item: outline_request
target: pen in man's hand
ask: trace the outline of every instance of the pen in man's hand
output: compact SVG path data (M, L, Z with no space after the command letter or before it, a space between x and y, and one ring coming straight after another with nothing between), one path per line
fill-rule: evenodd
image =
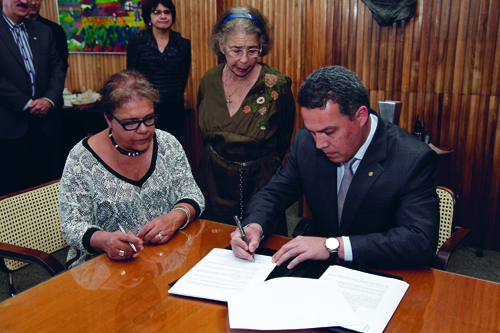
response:
M135 245L133 243L129 242L129 244L134 251L134 252L138 253L137 252ZM122 226L121 227L120 223L117 223L118 226L120 231L123 233L126 233Z
M248 247L249 245L249 241L239 219L238 216L235 216L234 218L237 226L238 226L239 229L243 239L247 245ZM248 251L252 256L255 261L255 257L253 252Z

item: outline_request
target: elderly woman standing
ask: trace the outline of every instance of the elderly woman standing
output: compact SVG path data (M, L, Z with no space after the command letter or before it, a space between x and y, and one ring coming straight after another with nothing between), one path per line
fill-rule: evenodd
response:
M172 134L180 141L185 118L184 107L184 92L188 78L191 62L191 45L190 41L171 29L176 20L176 9L171 0L146 0L142 6L142 18L148 28L131 37L127 49L127 69L134 69L144 74L160 93L160 102L155 108L155 112L161 116L158 121L157 128L167 131Z
M257 56L265 56L272 47L268 22L258 10L250 7L234 7L224 12L213 28L210 45L212 51L226 62L208 71L203 78L199 88L197 106L199 114L199 125L203 135L204 149L198 169L196 179L206 199L206 208L203 218L234 225L234 216L241 216L249 200L262 186L266 185L281 164L289 146L294 124L295 106L291 88L291 80L274 68L256 61ZM275 233L286 235L286 219L283 211L279 226Z
M204 198L192 176L188 162L180 144L172 135L154 128L159 116L154 112L154 105L158 100L158 93L144 76L137 71L125 70L111 76L103 88L102 106L109 128L89 138L84 139L72 149L67 159L60 185L60 208L62 233L71 248L68 254L67 267L72 268L104 252L111 258L119 260L131 258L135 253L131 242L139 252L142 248L142 242L157 243L166 243L178 229L182 229L204 210ZM119 232L119 223L128 233Z

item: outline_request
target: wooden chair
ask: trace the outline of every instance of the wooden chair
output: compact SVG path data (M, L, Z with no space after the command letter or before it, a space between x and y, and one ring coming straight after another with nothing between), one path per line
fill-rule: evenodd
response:
M12 273L31 263L39 264L53 276L64 270L64 266L50 254L68 246L60 231L59 198L59 179L36 187L0 197L0 268L5 274L7 287L10 297L15 295Z
M437 186L437 192L440 198L440 224L438 245L437 252L433 265L434 268L446 270L451 254L462 245L470 231L471 230L457 226L453 227L453 222L456 204L456 198L454 192L448 188L441 186Z
M468 229L457 226L453 228L453 220L455 212L456 200L454 193L446 187L438 186L437 188L437 192L440 198L440 223L438 247L436 256L434 261L432 267L437 269L446 270L450 258L453 252L462 245L471 229ZM307 229L313 225L314 221L311 215L308 215L301 219L294 230L292 237L296 237L300 235L306 234Z

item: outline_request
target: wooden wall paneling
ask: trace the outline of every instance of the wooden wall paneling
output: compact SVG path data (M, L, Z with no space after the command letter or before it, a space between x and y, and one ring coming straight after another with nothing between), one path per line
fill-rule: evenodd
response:
M467 35L467 46L465 49L465 62L463 82L462 91L463 94L477 94L478 90L476 86L473 87L474 66L477 59L476 57L480 57L481 55L477 53L478 34L478 19L480 8L476 2L473 3L475 4L470 7L469 17L469 21Z
M440 137L439 146L441 147L450 149L450 145L452 141L450 137L450 131L449 129L451 125L452 95L448 93L442 93L442 105L440 117Z
M440 12L439 18L436 21L436 25L437 27L434 34L436 42L435 49L435 61L436 65L435 84L433 91L441 93L445 92L444 91L444 85L446 66L445 60L448 48L447 47L448 40L449 36L449 23L450 25L449 7L450 3L446 0L442 0L444 1L440 1L441 4L439 8Z
M492 149L494 146L494 131L496 127L498 105L494 103L499 100L485 95L481 95L479 113L477 143L479 143L475 151L475 162L473 174L477 177L475 183L477 185L472 188L472 196L476 199L476 203L478 208L476 216L479 239L477 241L477 245L484 247L488 233L492 232L491 228L492 224L490 219L488 219L489 211L488 206L490 202L484 199L485 194L490 192L491 182L492 164L494 151Z
M447 39L445 40L447 44L443 46L446 50L444 62L445 70L443 91L445 94L449 94L453 93L453 89L454 81L456 76L454 71L455 65L455 57L457 56L456 49L457 51L458 34L460 22L460 5L452 5L452 0L448 0L444 3L446 4L446 8L445 12L448 17L446 21L448 22L448 28L446 32Z
M220 14L221 2L216 0L200 1L191 0L181 2L177 1L176 6L178 21L175 25L179 24L177 30L186 38L191 39L192 60L191 69L185 93L186 99L185 105L192 110L187 117L183 137L183 146L192 168L193 173L196 174L198 163L201 156L203 146L200 132L198 124L198 113L196 108L198 87L204 74L209 70L217 65L217 57L209 50L208 41L212 27Z
M497 30L495 48L493 59L494 61L491 69L484 69L492 72L491 76L492 78L492 83L490 93L491 95L498 96L500 95L500 61L497 60L500 59L500 25L499 23ZM495 6L500 6L500 2L494 2ZM494 11L496 12L499 10L495 7Z
M467 33L469 22L469 15L470 3L468 0L464 0L459 3L460 8L459 15L459 21L457 24L457 42L455 52L456 52L453 83L452 94L459 94L463 92L464 80L465 73L464 69L466 64L465 60L466 58L466 52L468 48L467 41Z
M39 14L43 17L59 24L57 0L47 0L43 2L42 3Z
M462 198L462 202L466 204L463 208L468 208L473 207L471 199L471 192L472 186L476 186L476 184L471 184L473 167L474 149L476 149L475 136L476 122L479 103L479 95L468 95L462 94L462 100L459 127L459 138L457 144L457 155L459 159L459 163L455 166L459 174L463 177L459 184L459 192ZM467 224L478 224L479 222L472 218L471 209L464 209L464 213L460 216L465 220ZM477 235L477 230L472 230L472 237L474 240Z
M367 89L373 90L377 89L378 81L378 70L380 51L379 47L380 41L380 36L381 28L378 24L374 23L372 27L371 33L370 54L370 63L369 80L364 84L367 85Z
M357 0L356 3L356 15L354 24L356 25L356 37L353 42L355 51L356 52L353 60L354 64L353 69L354 67L356 73L360 78L364 82L365 75L363 63L366 56L364 46L364 40L366 32L366 20L364 19L366 6L361 1Z
M472 70L471 75L471 94L483 94L482 80L483 74L483 64L485 57L485 52L487 29L488 24L489 0L482 0L479 5L475 4L478 9L477 18L477 30L473 37L475 37L474 54L471 66ZM489 90L489 87L485 88Z
M397 31L396 22L392 25L387 27L387 38L388 42L387 47L387 58L386 71L384 80L385 82L386 100L397 100L394 96L395 89L394 85L395 73L395 69L397 53L396 51L397 41L396 35ZM377 105L378 108L378 102Z
M426 129L430 134L430 142L438 146L440 141L440 117L442 109L440 108L442 107L441 98L442 94L434 92L427 92L426 95L426 107L429 111L428 116L428 123L426 123Z
M388 49L388 26L379 27L378 41L376 44L378 44L377 48L379 53L378 58L377 71L376 85L375 89L380 90L386 90L387 76ZM378 104L377 109L378 111Z
M368 86L369 81L371 58L371 45L372 41L371 37L374 26L374 22L372 14L370 10L362 3L363 6L360 5L364 14L363 16L358 16L361 20L365 22L363 26L363 31L358 33L362 41L359 46L360 50L364 50L362 52L358 52L358 55L362 53L362 67L358 71L361 79L365 86Z
M410 21L410 25L414 24L414 29L412 30L413 36L413 46L411 52L412 53L407 56L411 56L411 64L409 73L410 77L409 92L417 92L419 87L418 84L418 80L420 55L422 39L421 38L423 21L423 17L422 13L424 10L424 5L426 5L426 1L420 1L417 5L414 18Z
M428 93L432 92L436 92L437 83L438 57L439 49L444 49L440 43L440 37L441 33L440 28L441 18L442 0L432 1L433 10L430 16L429 14L429 20L428 24L429 32L426 34L429 38L425 38L428 49L428 54L426 58L428 65L423 65L425 69L424 73L425 87L424 91Z
M490 187L487 193L488 206L486 219L488 222L488 227L486 231L486 244L492 244L496 243L500 236L500 226L498 222L500 214L500 172L497 171L500 169L500 101L498 96L492 96L490 102L490 119L488 123L492 126L488 128L488 132L491 133L491 143L487 150L487 154L491 157L490 169L486 170L485 177L489 174L491 169Z
M326 29L324 38L325 58L325 66L331 66L334 62L336 49L336 43L332 42L335 38L336 30L329 28L334 26L334 19L335 11L334 6L330 0L326 5L325 12L325 21ZM306 38L308 36L303 36Z
M490 70L494 68L495 56L495 52L498 36L500 13L500 4L497 0L491 3L487 11L485 40L483 44L484 59L482 68L479 69L482 73L481 94L486 95L491 95L492 83L495 79ZM495 62L499 62L498 57Z
M357 29L357 14L358 1L348 1L349 6L348 7L349 12L348 13L348 19L347 26L349 31L348 36L346 48L346 67L356 72L357 68L356 67L356 60L357 54L356 43L357 35L359 32ZM332 29L328 26L327 26L327 32Z

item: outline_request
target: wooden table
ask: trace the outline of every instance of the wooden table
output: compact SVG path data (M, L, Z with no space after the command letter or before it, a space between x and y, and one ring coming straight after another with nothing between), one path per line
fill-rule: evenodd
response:
M199 219L180 232L169 243L159 246L146 246L136 259L126 262L112 261L105 255L99 257L49 280L0 304L0 331L19 332L170 332L244 332L229 329L227 304L188 298L168 294L168 284L182 276L207 254L214 247L226 247L229 243L229 235L235 227ZM403 276L410 287L384 332L500 332L500 284L467 277L432 269L382 270L389 273ZM263 246L276 249L286 242L288 238L273 236ZM314 332L313 329L293 332Z

